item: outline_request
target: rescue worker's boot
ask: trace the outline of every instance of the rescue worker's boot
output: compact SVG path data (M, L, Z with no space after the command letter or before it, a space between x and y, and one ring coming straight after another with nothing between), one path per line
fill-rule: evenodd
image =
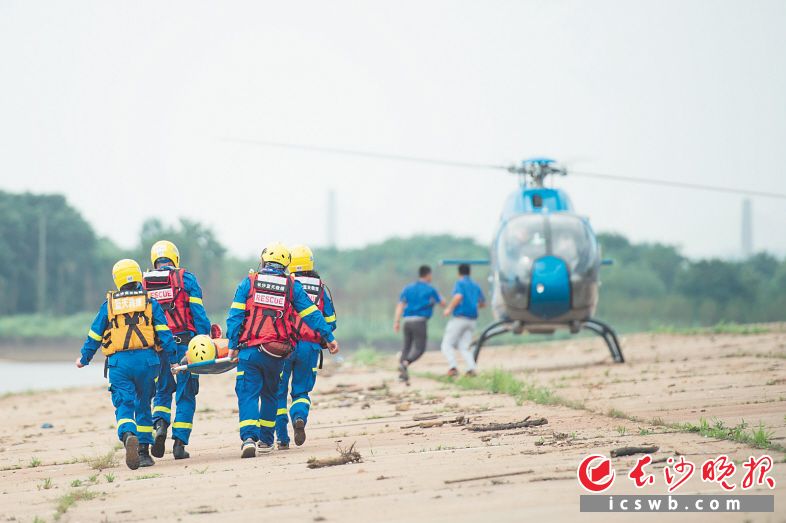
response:
M137 436L129 431L123 434L122 440L127 454L125 460L129 469L134 470L138 469L140 465L140 461L139 450L140 448Z
M241 446L241 458L251 458L256 457L256 447L257 449L256 443L253 439L249 438L244 440Z
M158 419L154 424L154 442L151 451L152 455L158 458L163 458L165 451L165 444L167 435L168 423L162 419Z
M287 442L278 441L277 444L277 449L280 450L287 450L290 448L290 444Z
M139 467L146 467L153 466L155 463L150 454L149 447L151 446L148 444L140 444L138 453L139 455Z
M173 453L175 459L177 460L182 459L186 459L190 457L190 454L186 451L184 442L177 438L174 438Z
M273 450L273 445L267 444L260 441L258 442L257 443L257 455L268 454L272 452Z
M305 426L305 422L302 418L298 418L293 421L294 437L294 441L297 446L302 446L306 439Z

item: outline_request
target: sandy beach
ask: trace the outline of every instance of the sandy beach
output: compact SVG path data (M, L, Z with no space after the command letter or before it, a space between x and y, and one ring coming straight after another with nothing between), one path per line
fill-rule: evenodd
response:
M124 466L115 435L113 409L105 386L5 395L0 401L0 520L7 521L252 521L263 517L281 521L520 521L534 517L550 521L659 520L706 520L706 514L580 514L576 468L584 456L627 446L658 445L650 471L656 474L656 484L638 491L625 476L640 455L612 459L618 478L609 494L666 494L663 475L666 457L682 456L697 464L724 453L740 464L749 457L769 453L774 459L775 490L760 486L744 493L774 494L776 513L714 514L714 521L785 521L786 465L781 449L786 443L786 329L778 324L765 334L697 336L638 334L622 338L628 363L616 365L601 342L591 338L488 349L481 358L481 369L505 368L531 387L525 400L484 390L466 390L421 374L445 372L441 354L431 351L412 369L416 373L409 387L396 381L394 357L383 357L371 364L333 363L329 357L316 385L306 445L248 460L240 460L233 373L202 378L189 460L174 462L169 442L166 456L150 468L131 471ZM701 420L734 428L744 420L746 433L761 424L775 449L761 450L749 444L677 429L675 423L699 424ZM315 469L306 467L310 458L338 457L337 446L353 446L362 455L362 462ZM694 475L677 494L723 494L721 488ZM546 418L542 426L473 432L472 427L521 420Z

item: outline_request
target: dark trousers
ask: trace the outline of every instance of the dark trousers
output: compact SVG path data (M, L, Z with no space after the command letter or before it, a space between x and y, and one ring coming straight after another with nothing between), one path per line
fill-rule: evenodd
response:
M403 362L413 363L421 357L426 350L427 338L427 320L417 320L415 321L407 321L403 322L404 343L400 361Z

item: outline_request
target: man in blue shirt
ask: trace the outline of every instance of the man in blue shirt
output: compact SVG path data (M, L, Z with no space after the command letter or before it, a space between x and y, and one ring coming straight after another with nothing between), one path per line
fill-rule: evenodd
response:
M453 297L444 312L445 317L453 315L446 326L441 347L441 351L448 361L449 367L448 376L455 377L458 373L454 350L459 349L467 365L467 375L472 376L476 375L476 365L470 347L478 315L478 309L485 306L485 298L481 289L470 277L470 268L468 264L460 264L458 270L459 276L453 290Z
M394 326L395 332L399 332L403 320L404 326L404 343L400 359L399 376L401 381L408 383L409 379L408 368L413 362L420 358L425 351L427 340L427 321L432 315L433 308L436 304L445 305L445 301L431 284L432 278L431 268L427 265L422 265L419 269L419 279L405 287L402 291L395 311Z

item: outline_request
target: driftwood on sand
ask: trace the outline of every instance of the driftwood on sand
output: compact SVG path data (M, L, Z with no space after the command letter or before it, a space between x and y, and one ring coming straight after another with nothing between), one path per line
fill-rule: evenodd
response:
M495 431L534 427L541 426L547 424L548 422L546 418L541 418L531 419L528 415L525 419L517 422L507 423L492 423L485 425L477 425L468 427L467 430L475 432Z
M339 445L337 445L337 450L340 456L329 458L323 458L319 459L314 457L310 458L307 463L308 468L313 469L348 464L362 461L362 457L360 453L355 450L355 442L348 448L343 448Z

